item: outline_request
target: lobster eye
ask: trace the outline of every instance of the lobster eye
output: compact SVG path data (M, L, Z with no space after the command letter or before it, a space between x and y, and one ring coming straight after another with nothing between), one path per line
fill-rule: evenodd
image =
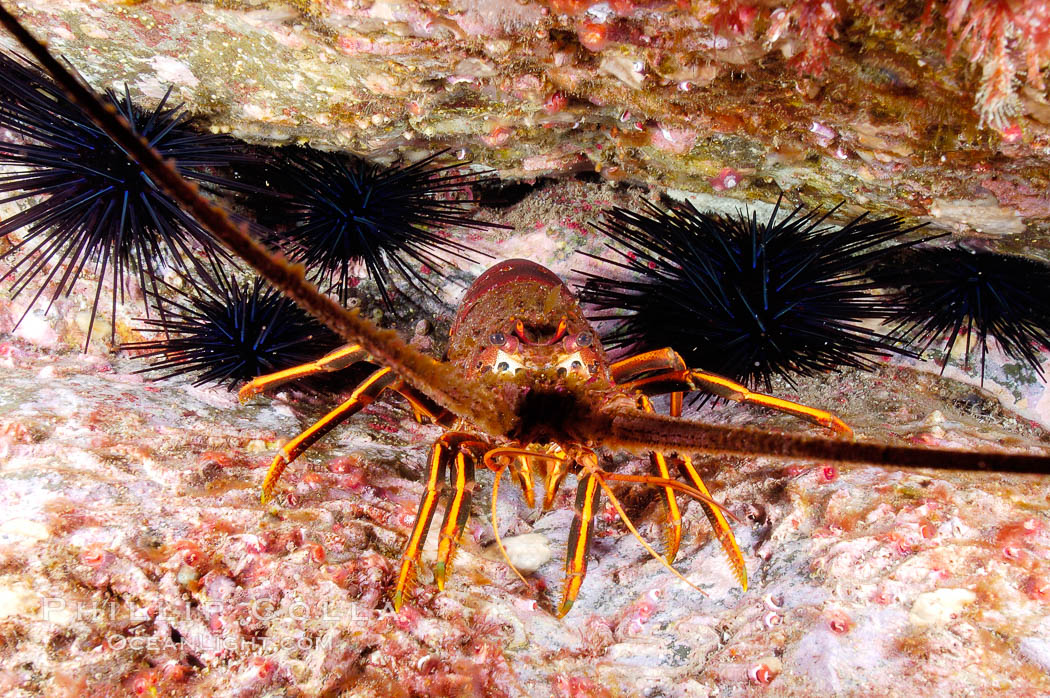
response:
M502 346L506 342L506 338L503 332L496 332L491 335L489 339L490 343L495 346Z
M584 347L588 346L592 343L593 339L592 335L588 332L582 332L577 335L575 342L576 347Z

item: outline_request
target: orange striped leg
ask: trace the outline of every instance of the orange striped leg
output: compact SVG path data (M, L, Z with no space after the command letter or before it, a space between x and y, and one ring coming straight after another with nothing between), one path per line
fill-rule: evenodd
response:
M447 506L442 526L434 574L439 590L443 590L447 576L451 575L452 564L461 537L469 517L473 491L475 484L474 478L476 457L461 445L452 462L452 471L448 474L453 491Z
M676 352L669 348L649 351L622 359L611 364L609 370L613 381L618 384L626 383L650 375L684 370L688 368L683 359Z
M399 611L403 603L405 595L416 579L421 551L431 524L436 507L443 493L445 485L445 473L452 450L446 442L447 434L436 441L430 452L426 487L421 497L416 519L402 555L401 564L393 597L394 611Z
M557 492L568 473L571 461L563 457L554 457L548 459L554 462L547 466L547 470L544 482L544 497L543 508L545 512L550 509Z
M521 489L527 505L530 509L535 506L535 501L534 480L531 465L528 457L519 455L513 461L510 467L512 473L514 477Z
M678 391L677 391L670 394L670 399L669 412L672 417L681 417L683 406L683 393Z
M276 372L257 377L243 386L238 393L239 401L244 402L249 398L264 391L278 386L290 381L324 372L332 372L344 369L356 363L369 360L369 354L357 344L347 344L330 352L318 360L292 367Z
M723 550L726 554L735 576L743 591L747 591L748 587L747 571L743 557L731 528L723 512L719 509L706 502L700 500L701 505ZM675 460L682 474L692 483L695 488L706 496L710 497L710 492L694 467L691 458L679 456ZM672 393L671 398L670 414L674 417L680 417L682 410L682 393Z
M526 500L530 507L534 505L533 479L530 467L532 460L546 461L551 464L546 466L546 472L544 480L544 510L549 510L561 484L568 473L571 462L560 448L555 447L552 451L547 453L526 449L519 446L501 446L489 450L484 457L484 465L494 472L502 470L505 465L497 462L497 458L514 458L519 465L515 472L524 491Z
M578 486L573 519L570 530L565 570L565 581L563 601L558 609L558 618L566 615L572 607L578 595L586 574L589 548L593 538L594 516L599 503L600 485L597 472L591 472L582 476Z
M670 416L681 417L683 390L702 389L725 398L767 406L787 412L847 434L852 433L848 426L832 414L787 401L751 392L742 385L716 375L697 371L689 371L679 354L668 348L644 353L614 363L610 370L614 380L628 388L655 394L670 392ZM716 507L701 500L701 504L743 590L748 588L746 566L741 552L724 514ZM675 461L683 476L699 491L709 498L710 494L689 457L676 457ZM666 461L660 471L662 477L666 477ZM761 401L762 397L778 404ZM668 495L669 502L673 497L669 490ZM652 453L654 458L660 454Z
M853 436L853 431L849 426L833 413L761 393L753 392L741 384L718 375L693 369L689 373L689 382L694 388L739 402L764 406L793 415L837 432L845 436Z
M852 429L833 413L787 400L751 391L746 386L716 374L687 368L679 355L671 349L663 349L628 358L611 365L611 374L622 388L651 395L700 390L727 399L748 404L760 405L793 415L847 436L852 436Z
M746 566L742 555L729 524L721 510L702 500L698 500L713 528L715 535L727 557L732 568L735 576L743 591L747 591L748 585ZM680 470L684 476L688 478L694 487L707 497L711 496L709 491L694 467L690 458L679 456L676 460Z
M397 376L388 368L381 368L373 373L356 388L349 399L323 417L306 430L284 445L271 464L263 483L262 492L262 503L269 499L276 484L286 467L314 443L337 426L375 400L380 392L398 380Z
M414 416L417 422L423 423L427 420L434 424L445 426L451 426L455 419L453 414L436 404L417 390L406 384L402 384L394 389L409 403L413 410Z
M667 518L665 530L666 547L665 554L668 563L673 562L679 549L682 536L682 521L674 490L670 487L665 487L664 490L667 503ZM671 479L666 457L661 452L653 451L649 453L651 462L665 480ZM651 402L645 395L638 395L638 406L645 411L651 413L655 411Z

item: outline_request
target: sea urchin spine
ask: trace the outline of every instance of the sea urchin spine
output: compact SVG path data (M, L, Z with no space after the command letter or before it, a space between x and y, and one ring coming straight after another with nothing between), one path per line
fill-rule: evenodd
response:
M259 223L277 232L274 242L294 261L304 264L312 277L346 304L349 289L356 281L354 266L363 264L389 309L393 307L389 289L392 284L391 270L422 291L436 296L437 287L426 278L426 270L436 270L453 263L450 257L470 260L468 247L443 235L439 228L453 226L477 229L509 227L475 220L466 211L476 200L455 196L462 190L490 180L489 174L459 173L465 162L434 166L442 151L404 167L383 167L352 155L290 147L276 152L266 175L266 184L277 200L259 201L257 194L249 204L259 212Z
M184 276L182 287L190 292L173 289L176 299L157 298L165 307L159 318L144 319L145 330L162 335L152 340L127 344L121 348L139 352L139 358L155 361L139 372L164 372L159 379L196 372L195 386L210 383L224 385L231 390L239 383L261 375L313 360L342 343L338 336L309 316L293 302L258 278L246 283L238 283L233 272L196 280Z
M957 246L950 248L922 248L911 250L876 269L876 277L880 282L901 288L893 294L892 336L924 353L938 338L946 337L945 352L949 354L961 333L966 337L965 355L968 362L971 348L980 348L981 380L983 385L989 338L993 339L1007 355L1030 366L1045 381L1039 348L1050 346L1050 265L1026 258L972 250Z
M3 278L13 277L13 295L23 292L38 276L44 279L25 312L29 312L51 281L57 281L49 303L69 292L89 264L98 276L85 343L89 343L107 271L113 283L113 310L115 314L118 293L123 294L129 270L135 269L144 291L155 294L157 271L166 263L178 269L207 274L225 254L211 235L160 191L133 160L31 62L0 52L0 128L16 135L14 139L0 140L0 163L14 168L0 178L0 204L40 196L40 200L0 223L0 237L7 237L21 229L27 230L0 258L17 257ZM244 160L228 137L197 133L187 125L187 115L178 107L169 106L167 94L152 111L134 106L126 87L122 98L109 90L105 97L141 136L166 158L173 159L182 175L214 185L234 184L206 170ZM207 264L196 258L202 254Z
M895 217L869 220L863 215L838 228L826 222L832 211L802 213L801 205L779 220L780 201L766 221L759 221L756 214L725 217L700 212L687 201L663 208L648 202L644 214L615 207L596 228L625 249L610 246L616 257L601 260L632 273L626 281L589 273L580 297L599 309L593 319L619 321L608 338L613 347L635 345L640 349L673 346L690 364L767 390L774 374L787 378L847 367L872 368L874 358L896 350L888 338L860 324L863 320L883 317L886 309L869 292L877 287L862 272L877 259L906 243L884 246L914 230Z

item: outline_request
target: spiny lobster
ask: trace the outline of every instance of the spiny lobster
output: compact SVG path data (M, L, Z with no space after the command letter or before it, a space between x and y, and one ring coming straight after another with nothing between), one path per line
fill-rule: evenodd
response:
M499 402L512 404L516 418L505 434L483 435L469 416L457 416L437 405L386 367L377 368L353 392L349 399L287 444L275 458L262 487L265 502L285 467L317 440L387 391L398 393L410 403L419 419L426 418L449 430L436 441L429 458L426 485L413 529L406 545L394 595L394 608L400 608L412 579L437 505L446 498L435 576L442 589L469 515L476 467L480 463L495 472L494 497L503 471L512 470L530 507L534 505L533 470L543 473L544 507L549 509L561 483L572 472L578 479L575 514L570 531L564 597L558 611L563 616L573 605L584 577L600 492L603 488L627 524L632 526L606 482L613 480L639 481L663 487L667 505L667 562L673 561L683 533L675 489L700 499L742 587L747 588L745 563L721 509L710 500L710 494L688 456L676 460L689 485L672 482L667 457L655 451L650 458L660 477L628 476L600 469L592 437L578 429L604 410L654 412L648 395L672 393L672 414L680 415L683 392L701 390L726 398L786 411L850 436L852 430L832 414L759 393L719 376L690 369L672 349L649 352L609 364L595 332L570 291L554 273L528 260L516 259L496 264L479 277L469 289L451 327L447 361L465 380L478 383ZM361 361L375 361L360 344L352 344L334 351L319 360L255 379L240 390L241 400L288 381L319 373L339 370ZM445 497L446 470L451 496Z

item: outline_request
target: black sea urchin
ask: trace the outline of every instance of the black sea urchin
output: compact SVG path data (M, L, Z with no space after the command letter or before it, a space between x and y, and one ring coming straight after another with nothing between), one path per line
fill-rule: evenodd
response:
M975 251L956 246L952 248L919 248L893 258L891 264L879 265L874 277L882 283L901 288L893 294L892 336L924 352L939 338L947 337L945 352L949 354L960 334L966 335L966 361L972 348L981 347L981 380L983 385L988 341L992 339L1013 359L1026 363L1045 381L1038 348L1050 346L1050 265L1027 258Z
M861 271L889 249L879 247L913 230L894 217L872 220L860 216L839 229L824 222L833 211L800 213L801 206L778 221L779 203L767 221L760 222L755 214L726 217L698 212L690 203L676 203L665 209L648 202L644 214L614 208L596 228L627 249L611 248L620 258L602 260L631 272L633 276L625 281L588 273L580 298L598 307L596 319L620 321L607 339L612 346L637 345L640 349L672 346L692 366L724 375L752 386L769 387L772 376L808 375L842 367L873 367L873 358L895 350L889 339L861 325L860 321L886 314L879 301L868 293L876 287Z
M176 300L158 297L158 303L167 306L158 318L144 319L146 330L163 336L148 341L126 344L122 348L140 352L139 357L149 360L158 359L139 372L156 371L165 372L159 379L196 372L195 386L210 383L223 385L232 390L239 382L313 360L343 343L339 337L308 315L293 302L258 278L240 285L231 271L229 276L220 273L199 281L185 277L182 284L190 292L176 291Z
M384 167L348 154L310 150L303 148L289 148L278 151L265 182L277 199L266 202L253 197L252 208L258 211L258 222L278 232L274 242L295 261L303 263L312 277L328 290L335 292L345 306L349 289L357 282L354 267L361 263L377 286L388 308L393 308L389 291L392 268L409 283L433 295L437 289L427 278L427 272L452 263L449 257L469 259L467 247L442 235L437 229L446 225L477 229L508 227L475 220L466 213L474 198L457 198L455 194L472 185L489 181L489 175L457 172L464 162L441 166L432 165L441 152L404 167Z
M201 274L225 255L216 241L151 182L142 170L35 66L24 59L0 53L0 135L4 129L15 138L0 139L0 163L13 168L0 177L1 204L39 196L40 200L0 223L0 237L6 237L23 228L27 231L0 259L17 258L3 278L13 277L13 295L23 292L34 279L47 274L28 308L34 305L50 282L57 279L50 302L67 293L89 265L98 276L84 348L90 339L107 270L112 280L114 312L118 293L123 294L127 274L135 272L146 293L156 293L154 279L159 268L166 263L185 271L191 266ZM215 185L234 184L204 170L243 161L230 138L199 133L189 127L180 106L169 107L167 94L153 110L144 110L132 104L126 85L123 97L108 90L106 98L162 156L175 160L182 176ZM193 255L203 255L206 264Z

